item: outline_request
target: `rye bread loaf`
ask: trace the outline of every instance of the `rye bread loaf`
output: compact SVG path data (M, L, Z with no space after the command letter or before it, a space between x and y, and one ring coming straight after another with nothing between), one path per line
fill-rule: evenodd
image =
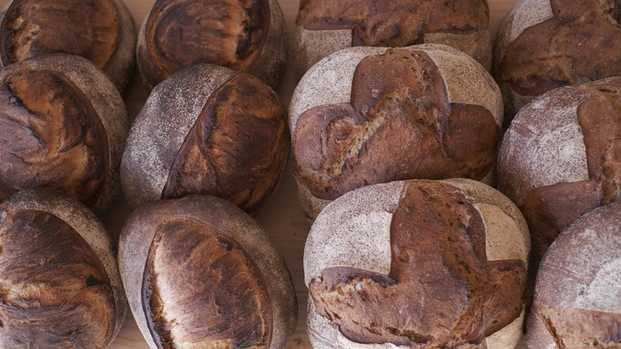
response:
M430 0L400 0L386 1L364 0L347 1L315 0L304 0L300 2L296 22L296 31L294 45L294 62L297 77L301 77L310 67L326 56L341 49L354 46L399 47L428 43L445 44L463 51L472 56L489 70L492 62L492 43L489 30L489 8L486 0L473 0L446 2Z
M58 188L99 213L108 207L119 188L119 167L127 130L127 113L122 97L107 76L85 58L66 54L58 54L34 57L5 67L0 70L0 132L2 140L0 149L0 199L5 199L18 190L41 186Z
M151 348L255 348L278 349L284 346L293 332L297 319L297 301L289 273L284 261L258 223L236 206L225 200L210 196L191 195L183 198L150 202L136 209L130 216L123 227L119 245L119 266L131 308L139 328Z
M587 0L521 0L512 9L500 25L495 43L494 54L495 76L503 93L505 104L505 123L507 127L515 114L532 99L552 89L563 86L580 84L613 76L621 75L621 67L618 63L621 59L621 14L619 2L613 1Z
M193 0L156 0L144 21L138 35L136 52L138 67L143 83L149 90L175 72L195 64L204 63L216 64L255 75L272 87L276 87L283 75L287 60L286 31L284 16L277 0L250 0L246 1L228 0L201 1Z
M616 202L598 208L584 215L561 234L550 247L542 262L538 273L534 300L527 323L527 340L528 348L535 349L560 348L617 348L621 345L621 203Z
M61 1L47 0L11 0L2 14L0 25L0 62L4 66L32 57L54 53L65 53L81 56L88 59L105 72L119 90L124 91L134 72L135 61L134 56L136 37L133 19L122 0L65 0Z
M524 314L524 292L529 244L528 230L520 212L508 198L487 185L469 179L452 179L440 181L422 180L400 181L364 187L348 193L326 206L312 225L304 251L304 278L309 290L308 325L310 341L315 349L366 348L468 348L507 349L515 347L521 337Z
M122 326L126 313L127 303L109 236L102 224L92 212L82 204L51 188L39 188L18 192L0 205L0 243L2 250L0 257L0 285L2 292L0 338L0 347L21 349L32 348L82 348L105 349L113 340Z
M580 216L601 205L616 201L621 197L621 145L618 135L621 129L621 78L614 77L578 86L569 86L553 90L535 99L519 112L504 137L498 157L498 188L515 202L522 211L528 223L533 240L533 252L535 260L539 260L558 234Z
M275 92L259 79L249 74L210 64L203 64L190 67L178 72L157 86L151 93L130 130L121 166L121 178L124 195L132 208L148 201L179 197L190 194L207 194L225 198L251 213L256 211L269 197L276 187L283 171L290 145L285 110Z
M491 183L501 134L502 114L502 99L497 85L485 69L466 54L444 45L428 44L399 48L353 47L336 52L317 64L301 79L294 92L290 106L290 129L292 136L292 148L296 163L294 172L298 185L300 201L308 217L314 218L325 204L348 191L369 184L416 178L437 179L456 177L467 177Z

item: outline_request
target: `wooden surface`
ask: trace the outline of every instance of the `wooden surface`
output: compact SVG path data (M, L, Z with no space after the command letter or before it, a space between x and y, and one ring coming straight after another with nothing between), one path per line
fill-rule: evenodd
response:
M296 194L296 187L291 172L291 160L276 191L267 204L254 216L264 228L288 264L294 283L298 299L299 309L299 318L295 333L285 348L311 348L306 332L305 323L305 315L307 295L307 290L303 282L302 256L305 241L310 225L304 216L298 204ZM123 327L115 340L110 347L111 349L142 348L148 347L129 312ZM112 235L116 239L129 211L124 202L119 199L113 207L101 217ZM133 82L125 98L130 118L132 121L142 107L147 97L147 93L135 76ZM495 31L501 20L518 0L489 0L491 19L491 30ZM137 31L155 0L124 0L134 18ZM289 48L290 54L295 17L297 13L298 0L279 0L286 18L289 37ZM295 87L291 59L284 79L277 91L281 97L284 104L287 105ZM8 0L0 0L0 7L4 7ZM526 348L523 344L519 348Z

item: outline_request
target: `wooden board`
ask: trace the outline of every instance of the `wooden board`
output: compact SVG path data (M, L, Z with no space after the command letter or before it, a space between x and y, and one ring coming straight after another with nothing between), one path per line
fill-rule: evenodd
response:
M285 348L311 348L306 332L305 321L305 315L307 296L307 290L303 282L302 256L305 241L310 225L299 206L296 195L296 186L291 173L291 160L276 191L265 206L254 216L264 228L286 261L291 272L298 299L299 309L299 318L295 333ZM109 348L113 349L137 349L148 348L148 347L129 312L123 327L115 340ZM101 217L114 239L118 239L119 232L126 218L130 212L126 204L120 198L112 208ZM137 77L135 77L125 98L130 118L132 121L143 106L148 95ZM491 20L491 30L495 32L501 20L518 0L489 0ZM155 0L124 0L134 18L137 31ZM289 49L290 53L295 18L298 6L298 0L279 0L286 19L289 36ZM296 83L293 74L292 63L290 59L284 80L277 90L284 104L288 105ZM0 7L4 7L8 0L0 0ZM519 348L527 348L522 343Z

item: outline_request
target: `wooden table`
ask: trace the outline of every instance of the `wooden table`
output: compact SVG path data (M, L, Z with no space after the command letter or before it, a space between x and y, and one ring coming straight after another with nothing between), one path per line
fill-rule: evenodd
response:
M304 244L310 225L299 206L296 195L296 186L291 173L291 160L276 191L267 203L255 216L268 234L286 261L291 272L299 303L299 318L295 333L285 348L311 348L306 332L305 319L305 313L307 297L307 290L303 282L303 273L302 260ZM109 349L137 349L148 348L132 317L129 313L121 330ZM129 213L128 207L122 200L118 200L114 206L101 217L104 223L116 240L123 224ZM138 78L135 77L125 98L130 118L132 121L142 107L148 95L147 91L143 88ZM511 8L518 0L489 0L491 19L491 28L494 33L502 19ZM155 1L155 0L124 0L134 18L137 30ZM294 28L294 23L298 5L298 0L279 0L285 16L289 35L289 46L290 52ZM295 87L292 65L290 61L284 80L277 90L284 104L288 105L291 96ZM4 7L8 0L0 0L0 6ZM524 344L519 348L527 348Z

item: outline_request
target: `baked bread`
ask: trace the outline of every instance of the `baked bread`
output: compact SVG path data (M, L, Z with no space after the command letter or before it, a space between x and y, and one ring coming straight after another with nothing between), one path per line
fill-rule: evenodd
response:
M493 170L501 135L502 113L502 99L496 83L482 66L464 53L443 45L429 44L398 48L353 47L336 52L312 67L300 81L293 94L289 110L293 152L296 163L294 171L298 186L301 205L308 216L314 218L328 202L353 189L369 184L416 178L437 179L457 177L467 177L491 183Z
M401 47L426 43L445 44L463 51L472 56L489 70L492 62L492 43L489 30L489 8L486 0L472 0L445 2L430 0L401 0L383 1L367 0L345 1L319 0L301 0L299 6L299 10L296 20L296 32L294 44L294 59L297 77L301 77L309 68L321 59L340 49L354 46Z
M290 145L285 110L274 91L256 77L220 66L203 64L187 68L173 75L154 89L131 127L122 161L121 172L123 191L130 206L136 207L147 201L179 197L189 194L210 194L227 199L251 213L256 211L269 197L275 188L282 174Z
M621 241L621 203L616 202L598 208L584 215L562 233L550 247L541 264L537 277L535 297L527 323L527 347L533 349L558 348L618 348L621 344L620 332L621 324Z
M149 90L175 72L198 63L210 63L253 74L275 89L283 75L287 60L286 31L284 16L277 0L252 0L248 1L222 0L205 1L189 0L157 0L145 19L139 32L136 51L138 67L143 83Z
M89 61L79 56L63 54L36 57L7 66L0 70L0 133L3 140L0 145L0 200L8 198L17 191L38 186L55 187L75 198L97 212L103 211L109 205L119 188L119 166L127 132L127 114L122 97L107 77Z
M511 201L490 186L468 179L398 181L368 186L348 193L326 206L312 225L304 251L304 279L309 289L308 328L310 340L315 349L366 348L466 348L509 349L515 347L521 337L524 314L524 292L529 244L528 230L520 212Z
M54 53L64 53L78 55L88 59L105 72L119 90L124 91L133 74L135 63L134 54L136 42L136 36L133 19L122 0L64 0L60 2L53 0L12 0L7 5L2 15L0 26L0 56L2 67L32 57Z
M521 0L511 10L500 25L495 43L494 54L495 76L502 91L505 102L505 123L507 127L516 113L532 99L552 89L569 85L575 85L608 77L621 75L621 67L618 63L621 59L621 16L616 2L595 0L566 1L560 0Z
M505 134L500 150L498 162L498 188L515 202L522 211L528 223L533 240L533 255L538 261L555 238L577 218L600 205L616 201L621 197L621 158L618 134L621 127L621 78L614 77L578 86L569 86L553 90L539 97L520 111Z
M83 348L104 349L113 341L123 323L127 307L126 300L109 237L103 226L94 214L80 203L51 188L40 188L20 192L0 204L0 242L2 249L0 256L0 282L2 289L0 340L0 348Z
M293 332L297 319L297 302L290 276L284 261L258 223L233 204L218 197L191 195L183 198L150 202L134 210L122 228L119 247L119 265L129 303L139 328L151 348L197 348L257 348L278 349L284 346Z

